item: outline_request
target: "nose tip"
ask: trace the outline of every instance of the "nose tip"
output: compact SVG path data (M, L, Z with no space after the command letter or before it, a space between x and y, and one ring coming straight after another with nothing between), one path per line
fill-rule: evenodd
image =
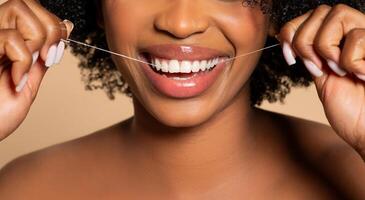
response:
M206 28L200 24L198 24L194 21L189 21L181 19L176 20L168 19L168 20L162 27L161 25L155 26L158 30L166 33L174 37L181 39L187 38L192 35L204 32Z
M205 32L209 25L209 23L205 16L199 12L198 5L194 5L190 3L177 3L177 4L168 8L160 13L156 18L154 25L155 29L159 31L167 34L176 38L183 39L192 36L192 35Z

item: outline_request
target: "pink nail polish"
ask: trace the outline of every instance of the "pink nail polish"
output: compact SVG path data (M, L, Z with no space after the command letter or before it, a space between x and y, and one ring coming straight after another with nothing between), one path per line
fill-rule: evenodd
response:
M289 66L296 64L296 61L294 53L292 49L288 43L286 42L283 43L283 49L282 47L284 57L286 61Z
M51 46L47 54L47 57L45 62L45 66L47 67L51 67L54 63L56 57L57 47L55 44Z
M360 80L365 81L365 75L364 75L357 73L355 74Z
M55 60L55 64L59 64L61 61L64 54L65 47L65 43L62 41L60 41L57 47L56 57Z
M20 93L23 89L25 86L27 82L29 77L28 78L28 73L25 73L22 78L20 82L19 83L16 88L16 92Z
M324 74L316 64L311 61L307 59L303 59L303 61L306 67L311 74L316 77L320 77Z
M328 65L332 70L333 71L338 75L342 77L346 75L347 73L347 72L340 68L337 63L331 60L327 60L327 63Z

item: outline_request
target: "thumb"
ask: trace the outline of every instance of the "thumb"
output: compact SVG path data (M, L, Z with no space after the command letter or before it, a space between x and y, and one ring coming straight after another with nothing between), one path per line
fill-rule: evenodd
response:
M66 27L67 34L67 38L69 38L71 33L74 28L74 24L70 21L66 19L63 21L63 22Z
M324 91L325 84L329 77L330 76L326 73L323 73L325 74L320 77L318 77L312 76L314 84L316 88L318 96L322 102L323 103L324 103L323 100L325 100L325 93L323 93L327 91Z

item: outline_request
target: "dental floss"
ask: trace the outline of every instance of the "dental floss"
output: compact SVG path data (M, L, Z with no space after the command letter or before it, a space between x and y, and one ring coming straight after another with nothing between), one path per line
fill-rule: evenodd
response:
M128 59L138 62L146 64L153 66L157 66L155 64L146 62L138 59L134 58L118 53L104 49L94 46L81 42L75 40L69 39L61 39L63 42L68 43L73 43L81 45L94 49L108 53L109 53L113 55ZM254 51L239 55L235 57L229 58L222 61L218 62L219 63L227 62L238 58L247 56L261 51L273 48L280 45L280 43L272 45L271 45Z
M88 47L94 49L98 50L118 56L124 58L139 62L146 64L152 64L138 59L136 59L131 57L118 53L107 50L94 46L84 43L74 40L70 39L65 40L63 39L62 39L60 40L66 43L70 43L71 42Z
M238 58L247 56L258 52L273 48L282 44L278 43L277 44L271 45L257 50L243 54L237 56L232 58L227 59L223 62L229 62L227 61L233 60Z

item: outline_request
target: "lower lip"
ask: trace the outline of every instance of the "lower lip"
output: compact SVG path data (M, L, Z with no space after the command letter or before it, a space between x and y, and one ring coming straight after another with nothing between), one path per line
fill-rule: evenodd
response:
M191 73L191 76L181 75L182 80L177 80L173 78L168 78L166 75L157 73L147 64L141 64L143 71L146 76L150 81L154 87L161 93L169 97L176 98L190 98L195 97L200 95L210 88L218 78L221 73L226 65L223 61L221 63L215 66L211 71L207 70L203 72L195 73ZM180 77L177 73L175 77Z

